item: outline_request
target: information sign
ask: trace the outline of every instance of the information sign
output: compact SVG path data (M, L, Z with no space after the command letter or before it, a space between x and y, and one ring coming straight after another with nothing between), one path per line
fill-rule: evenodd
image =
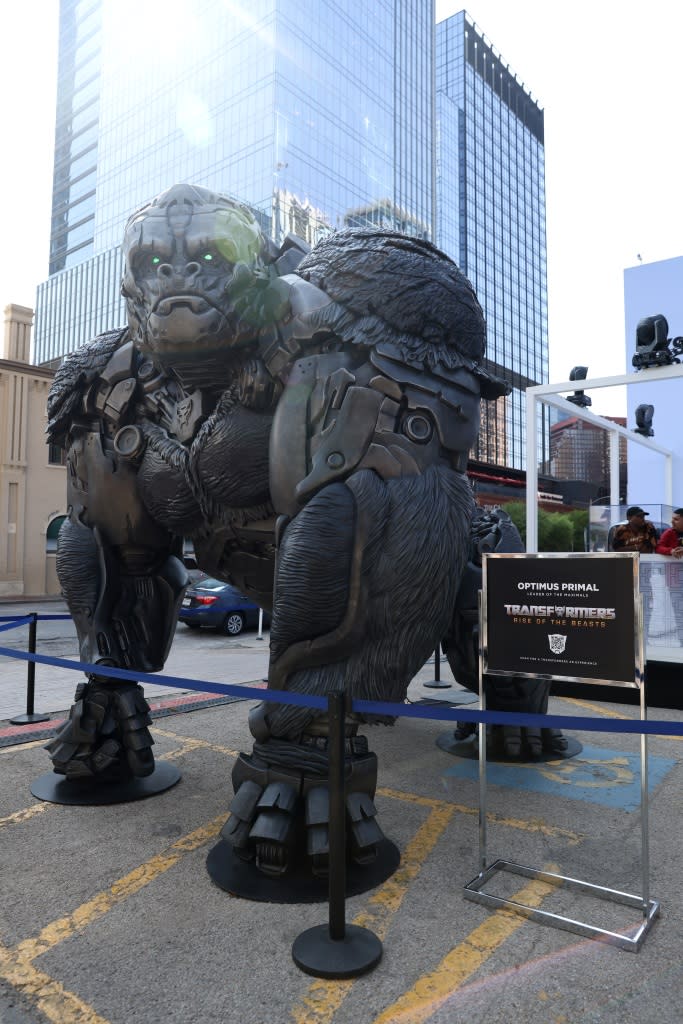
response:
M542 675L561 680L592 682L637 687L640 679L638 592L638 555L632 553L586 554L573 555L533 554L489 554L484 556L483 589L484 626L483 635L483 672L536 677Z

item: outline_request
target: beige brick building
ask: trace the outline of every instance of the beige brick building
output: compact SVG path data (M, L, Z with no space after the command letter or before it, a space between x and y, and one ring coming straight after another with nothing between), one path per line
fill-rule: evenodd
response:
M49 447L45 438L47 394L54 375L54 370L29 364L30 342L34 311L22 306L10 305L5 308L4 340L0 356L0 597L56 595L60 590L55 570L56 534L66 510L66 473L61 450Z

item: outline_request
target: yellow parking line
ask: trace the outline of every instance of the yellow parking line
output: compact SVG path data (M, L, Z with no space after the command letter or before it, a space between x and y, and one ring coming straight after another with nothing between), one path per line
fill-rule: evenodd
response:
M539 833L554 838L562 838L572 845L579 843L585 836L561 827L548 825L538 819L532 820L526 820L511 818L503 818L490 812L486 818L491 823L524 831ZM424 797L385 788L377 788L377 794L406 802L411 802L431 807L450 807L456 812L471 816L478 816L479 811L478 807L455 804L442 800Z
M400 907L410 884L414 881L425 861L450 822L455 812L455 808L447 806L434 809L409 843L401 857L401 862L395 873L369 898L369 907L355 918L354 924L373 930L380 939L384 938L391 920Z
M43 746L51 738L47 736L44 739L14 744L0 748L0 755L21 752L40 746Z
M218 744L213 743L205 740L193 738L190 742L197 748L203 748L210 749L234 758L239 757L239 752ZM162 736L182 741L187 738L170 730L161 729L154 727L154 732Z
M402 855L400 866L394 875L370 898L368 909L358 915L352 923L372 930L380 939L384 939L392 919L402 904L406 891L455 813L477 815L479 810L434 799L387 789L378 789L377 794L431 808L431 812ZM351 989L353 981L330 981L320 980L312 983L300 1004L291 1011L292 1024L329 1024ZM507 912L501 911L502 923L496 918L496 924L486 923L458 948L468 952L470 941L475 950L484 951L480 963L488 958L499 944L521 924L522 920ZM539 821L523 821L515 819L504 819L490 814L489 820L505 826L561 837L573 844L580 842L583 837L569 830L548 826ZM534 882L520 891L516 898L534 907L554 887L542 883ZM394 1024L394 1017L382 1017L374 1024ZM472 965L466 977L478 966L469 955L466 961Z
M414 880L427 857L431 852L455 813L455 807L445 804L433 808L427 819L419 829L402 855L400 866L392 877L386 881L370 899L369 908L354 919L354 924L371 929L379 938L383 939L394 916L400 907L410 884ZM292 1010L291 1018L294 1024L325 1024L330 1021L350 991L353 981L329 981L319 980L311 984L300 1005Z
M592 712L598 717L609 717L619 719L626 719L631 717L623 713L586 701L576 698L561 698L571 704L588 710Z
M507 909L501 909L493 914L444 957L436 970L422 977L392 1005L386 1009L374 1020L373 1024L423 1024L467 980L527 919ZM530 907L538 907L544 898L555 890L554 886L533 879L511 898ZM556 870L552 866L544 870Z
M503 818L490 813L488 819L492 823L520 830L538 833L555 838L563 838L573 845L581 841L584 836L567 829L547 825L539 820L526 821L521 819ZM389 798L430 808L449 808L453 811L472 816L478 816L478 807L455 804L445 800L395 790L385 787L378 787L376 791L377 796ZM206 748L235 758L239 757L239 752L212 742L199 739L188 740L187 750ZM183 742L186 738L170 730L155 729L160 735ZM184 749L163 755L169 758L180 756Z
M608 717L626 720L637 715L632 716L616 711L576 698L561 698L574 705L583 708L592 712L599 716ZM683 736L655 736L656 739L668 741L683 741Z
M35 968L30 962L18 960L11 952L0 944L0 977L22 993L26 997L42 1012L47 1019L55 1024L110 1024L106 1019L97 1014L95 1010L48 975Z
M0 819L0 828L6 826L23 822L32 818L48 809L52 805L45 803L39 803L20 810Z
M197 849L216 836L227 819L227 815L223 814L206 825L197 829L173 843L165 852L155 856L114 883L111 887L80 906L71 914L47 925L37 937L25 940L14 948L13 953L19 963L29 962L100 918L114 906L138 892L176 864L184 854Z
M189 753L202 747L203 743L191 738L179 738L181 741L179 747L174 750L164 752L163 756L163 760L167 761L179 759Z
M73 913L46 926L37 937L23 941L13 951L0 947L0 974L7 981L23 990L51 1021L67 1024L107 1024L93 1009L33 965L35 959L67 938L93 923L118 903L133 895L177 863L184 853L197 849L217 835L228 815L221 816L172 844L164 853L155 856L76 909ZM354 923L371 928L380 938L384 937L409 888L432 849L456 813L476 815L477 809L440 800L381 788L379 795L424 806L431 812L404 852L399 870L370 898L368 908L357 917ZM330 1021L350 990L351 982L319 982L312 984L300 1007L293 1014L295 1024L323 1024ZM164 756L174 758L200 748L212 749L232 757L239 753L217 744L185 737L169 730L157 729L158 734L180 741L180 748ZM581 837L566 830L514 819L497 819L510 827L562 836L577 843ZM47 806L41 803L8 816L0 824L18 822L43 811ZM486 956L492 953L506 928L492 930L491 947ZM483 948L477 929L462 947L473 941L475 951ZM533 902L526 888L520 895L528 905ZM395 1006L402 1005L411 993L407 993ZM446 973L452 981L453 971L449 968ZM41 741L23 746L38 746ZM512 930L521 923L517 919Z

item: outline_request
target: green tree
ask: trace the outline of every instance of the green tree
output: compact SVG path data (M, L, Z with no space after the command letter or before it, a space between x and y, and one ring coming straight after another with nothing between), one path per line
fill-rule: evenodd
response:
M526 508L525 503L518 501L514 501L504 504L504 510L510 517L519 532L523 542L526 543Z
M574 531L571 518L566 514L557 512L547 512L539 509L539 551L550 552L567 552L572 550Z
M588 526L589 516L588 511L583 509L573 509L568 515L572 522L573 530L573 550L581 552L586 550L586 530Z
M587 520L587 513L580 510L570 513L549 512L539 507L538 514L538 550L542 552L567 552L584 549L583 538L583 528ZM526 505L522 502L516 501L505 504L504 508L521 535L522 541L526 544Z

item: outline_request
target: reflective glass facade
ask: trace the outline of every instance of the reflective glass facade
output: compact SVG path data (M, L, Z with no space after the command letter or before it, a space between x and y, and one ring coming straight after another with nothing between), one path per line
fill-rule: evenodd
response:
M436 67L437 123L438 241L472 281L485 312L488 331L488 357L494 371L513 383L511 397L483 405L477 460L524 469L525 462L525 388L548 380L547 329L547 296L543 111L473 25L464 11L437 25ZM546 435L542 430L538 458L542 459Z
M60 11L59 50L51 236L49 269L51 274L80 262L93 253L96 183L98 156L101 27L101 0L63 0Z
M332 229L352 224L381 224L430 238L433 234L433 63L434 13L432 0L267 0L168 0L163 6L129 0L62 0L56 152L61 170L59 215L53 222L52 277L39 287L36 317L36 361L47 361L68 352L100 330L123 322L123 306L110 282L125 221L133 210L175 182L186 181L228 193L253 207L275 240L292 230L313 243ZM74 78L85 15L98 29L92 37L94 106L93 192L89 193L87 222L76 219L74 195L83 168L75 161L81 150L69 149L73 122L83 103Z
M136 0L61 0L59 79L50 278L38 288L35 361L53 360L126 319L119 293L121 235L129 213L175 182L187 181L230 194L251 206L276 241L291 231L314 243L328 231L350 225L388 226L435 240L472 279L487 316L491 367L515 384L511 398L485 404L476 459L521 468L524 464L524 387L547 380L547 326L543 112L462 12L435 26L433 0L167 0L163 6Z

